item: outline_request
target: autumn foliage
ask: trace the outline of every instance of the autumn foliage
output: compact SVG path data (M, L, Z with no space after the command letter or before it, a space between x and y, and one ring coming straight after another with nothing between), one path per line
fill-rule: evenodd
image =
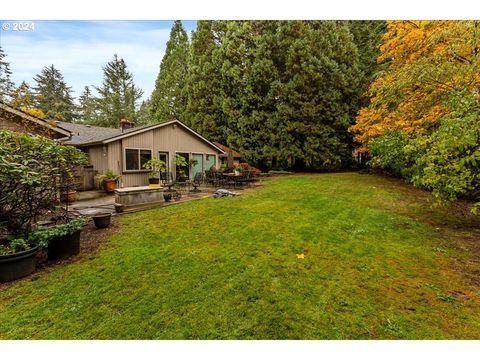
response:
M449 202L461 196L479 201L480 195L480 21L390 21L387 26L377 61L386 65L377 75L368 92L370 105L359 110L355 124L350 129L361 146L361 151L368 151L370 155L370 165L404 177L413 183L432 191L436 203ZM472 209L480 209L480 201Z
M378 74L369 91L371 102L370 106L360 110L356 119L356 124L350 128L356 135L356 140L360 142L367 148L369 140L384 133L385 129L398 129L408 134L415 133L424 133L438 122L440 118L451 111L447 99L452 92L459 91L478 94L480 87L480 76L478 56L480 44L480 21L390 21L381 46L378 61L389 64L387 68Z

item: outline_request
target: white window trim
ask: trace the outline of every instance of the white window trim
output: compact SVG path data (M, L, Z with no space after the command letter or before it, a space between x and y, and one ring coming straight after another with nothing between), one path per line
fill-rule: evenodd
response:
M129 150L138 150L138 163L140 167L141 165L140 156L140 152L141 150L145 150L150 151L151 157L152 160L153 158L153 150L149 148L139 148L129 147L125 147L123 150L124 159L123 164L123 173L145 173L151 171L147 169L131 170L127 170L126 167L126 151Z

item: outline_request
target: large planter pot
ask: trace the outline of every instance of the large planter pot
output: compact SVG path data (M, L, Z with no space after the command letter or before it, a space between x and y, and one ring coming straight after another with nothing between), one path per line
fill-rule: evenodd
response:
M117 181L115 180L104 180L103 183L104 191L108 193L113 193L117 186Z
M97 214L93 216L92 217L94 221L95 226L100 229L103 228L105 228L109 226L111 222L111 213L104 213L100 214Z
M35 270L36 264L36 255L38 251L38 246L37 246L29 250L13 254L5 255L0 256L0 282L6 282L15 280L26 276L30 274Z
M170 190L165 190L163 194L165 202L171 202L172 200L172 191Z
M48 260L55 260L67 258L71 256L79 254L80 250L80 236L81 230L78 230L72 234L53 238L49 241L48 248Z
M159 187L160 185L160 179L158 178L149 178L149 186L152 187Z
M60 197L60 201L63 202L73 203L76 199L77 191L67 191L69 192L61 193Z

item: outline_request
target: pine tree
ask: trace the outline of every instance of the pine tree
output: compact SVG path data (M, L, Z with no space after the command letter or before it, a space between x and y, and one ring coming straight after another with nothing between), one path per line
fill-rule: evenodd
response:
M187 34L182 25L181 21L175 21L170 33L170 37L167 43L166 52L160 65L160 70L156 81L155 88L151 96L151 103L152 121L159 122L174 119L183 120L182 116L185 109L185 100L183 95L183 91L187 70L187 66L189 46L188 38Z
M6 59L6 55L1 46L0 47L0 101L7 102L10 100L10 95L14 88L14 84L11 80L11 75L10 64Z
M71 87L67 86L61 73L52 65L44 68L41 73L34 77L36 84L33 88L36 95L36 107L44 112L46 117L50 119L61 120L71 122L75 119L75 115L76 109L72 95L72 91Z
M356 110L360 74L357 49L347 26L343 22L329 21L284 21L279 33L280 48L284 49L285 65L279 100L278 120L286 126L287 135L284 142L280 148L282 153L281 157L295 163L295 167L333 169L341 167L351 159L352 139L347 130L353 122Z
M219 64L216 60L215 53L218 48L221 41L221 24L216 21L200 20L197 24L197 29L193 32L188 61L188 70L183 91L183 97L186 101L185 110L182 117L184 122L198 132L207 138L216 141L225 142L225 129L226 125L221 106L221 98L218 91L220 87L221 83Z
M147 100L143 100L141 104L139 109L136 114L135 123L138 125L145 125L149 123L150 123L151 117L151 102L149 98L145 99Z
M221 63L221 88L223 111L228 123L226 130L227 144L240 151L245 159L262 167L338 168L351 158L352 139L347 129L353 121L356 109L359 84L358 52L346 23L328 21L241 21L230 22L218 53Z
M278 145L278 136L281 132L282 126L276 120L278 69L275 60L276 47L275 34L278 22L272 21L237 21L228 23L227 30L219 52L222 63L221 71L222 81L223 110L228 123L226 128L227 144L240 151L245 159L261 167L270 167L276 164Z
M117 127L120 119L125 118L132 121L134 120L138 101L142 97L143 91L135 86L132 73L130 73L124 60L115 54L113 60L109 62L103 67L104 75L103 83L101 87L95 87L99 95L96 101L98 112L98 117L94 124L109 127Z
M79 98L78 117L78 121L84 123L88 124L92 124L97 123L98 119L98 113L97 108L96 99L91 90L89 86L85 86L85 87Z
M352 20L347 22L354 41L358 49L359 59L359 68L361 72L361 87L359 87L359 107L364 106L368 106L369 99L366 93L374 78L375 74L386 67L386 63L378 63L377 59L380 54L380 50L379 48L384 34L386 33L387 27L386 21L380 20Z

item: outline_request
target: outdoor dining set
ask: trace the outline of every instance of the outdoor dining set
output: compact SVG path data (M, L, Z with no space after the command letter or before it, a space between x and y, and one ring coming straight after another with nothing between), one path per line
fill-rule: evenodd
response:
M167 188L166 191L170 193L173 198L178 200L185 192L200 192L199 187L203 186L220 187L227 187L240 188L253 185L255 179L254 172L248 170L238 173L228 173L208 170L203 173L201 172L197 172L192 180L184 176L180 176L174 177L172 172L160 172L160 180L163 186Z

